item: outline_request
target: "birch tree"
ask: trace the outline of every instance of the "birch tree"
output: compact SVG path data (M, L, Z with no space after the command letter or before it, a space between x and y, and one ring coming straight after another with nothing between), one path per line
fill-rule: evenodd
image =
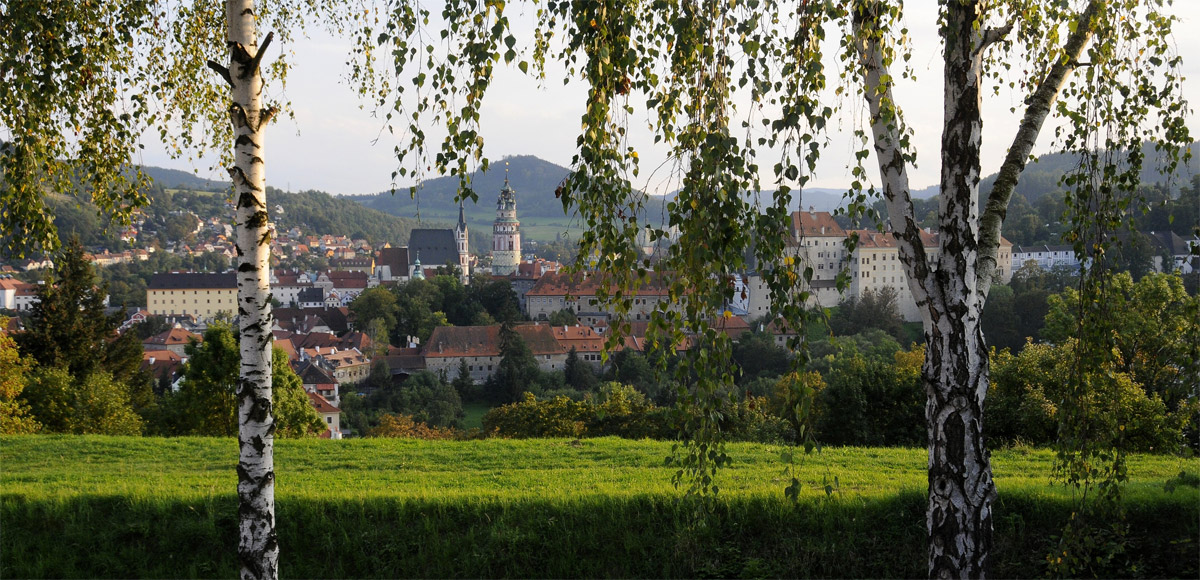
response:
M317 3L300 0L257 4L251 0L204 1L128 0L113 3L90 0L13 0L0 7L0 78L7 89L0 94L0 132L8 141L0 144L3 185L0 194L1 241L5 255L54 250L59 242L42 200L47 193L85 191L102 211L121 223L148 200L140 191L140 173L126 173L142 131L151 130L179 156L223 150L236 206L241 369L237 393L239 442L238 486L240 525L239 551L242 578L277 578L279 545L275 529L274 498L271 333L269 274L270 219L265 198L265 129L285 103L265 103L267 78L282 83L290 64L285 53L266 59L273 37L286 45L306 21L320 21L327 30L342 33L357 22L370 22L372 12L356 1ZM360 66L371 67L371 46L359 45ZM260 41L259 27L272 29Z
M997 277L1001 231L1012 191L1049 117L1060 120L1050 146L1081 155L1080 171L1067 179L1073 205L1103 224L1091 228L1083 217L1072 240L1081 252L1096 251L1113 212L1087 213L1092 208L1129 208L1142 158L1152 150L1166 157L1171 170L1188 140L1177 56L1168 41L1173 21L1161 0L942 0L938 19L945 85L937 248L929 252L922 241L909 190L908 171L916 159L909 130L892 94L899 79L908 77L902 2L883 0L804 1L754 0L535 2L538 23L532 38L519 45L502 3L449 0L442 13L445 23L436 43L422 43L424 14L397 6L378 40L396 49L395 73L413 84L379 99L409 136L398 149L400 161L418 166L430 155L438 171L460 175L468 198L470 165L484 165L480 110L496 66L511 65L544 80L548 59L565 65L568 78L588 85L572 172L557 193L588 229L580 238L580 263L612 276L613 292L597 294L616 311L618 335L635 294L652 276L631 242L647 226L654 241L679 233L655 267L672 273L665 282L671 300L652 314L650 334L664 345L698 339L676 375L682 403L695 409L682 434L688 441L676 478L694 492L716 494L718 469L726 460L718 423L724 404L717 394L731 386L729 340L719 332L720 311L734 296L730 275L757 265L772 295L774 311L792 328L804 329L813 266L783 255L788 200L812 177L829 124L840 111L855 123L858 102L867 105L849 193L851 212L861 217L871 196L883 197L910 289L921 311L927 347L923 369L929 442L928 571L934 577L980 577L986 575L995 491L981 414L988 385L987 346L979 324L982 308ZM658 141L669 150L676 197L666 207L666 224L644 223L643 198L631 184L639 174L639 152L626 141L633 100L639 98ZM1021 120L992 190L981 199L982 100L990 85L1012 91ZM431 120L450 132L439 148L427 146L421 124ZM837 52L826 55L822 43L831 33L840 39ZM761 174L774 191L749 201L743 193L762 191ZM841 76L826 74L826 59L842 62ZM819 99L820 92L833 84L842 99ZM805 354L799 340L793 343L802 362Z

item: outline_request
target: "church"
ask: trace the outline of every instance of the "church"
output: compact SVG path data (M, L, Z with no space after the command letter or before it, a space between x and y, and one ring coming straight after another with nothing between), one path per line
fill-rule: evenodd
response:
M408 259L412 261L410 268L414 270L423 266L431 268L443 266L457 266L461 274L461 279L464 284L469 283L470 273L470 263L468 249L468 232L463 205L460 203L458 222L454 229L412 229L407 249ZM414 271L409 275L415 275Z

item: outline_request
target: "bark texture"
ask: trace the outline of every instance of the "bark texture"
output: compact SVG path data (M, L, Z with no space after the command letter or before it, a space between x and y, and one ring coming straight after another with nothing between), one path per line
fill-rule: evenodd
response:
M242 579L274 578L278 576L278 543L275 526L273 448L274 423L272 403L271 326L269 279L269 224L265 194L263 129L273 114L262 105L262 82L259 65L263 51L272 38L269 34L261 47L257 45L255 14L253 0L227 0L227 29L230 53L229 67L221 76L231 85L230 119L234 129L234 165L228 169L235 189L238 260L238 311L240 331L241 372L237 392L240 455L238 469L239 523L239 555ZM222 67L210 65L220 73Z
M983 578L992 541L992 503L996 494L982 429L982 407L988 384L987 352L979 324L984 298L977 285L979 154L982 130L980 110L981 57L988 33L976 25L977 5L971 2L949 3L943 32L945 44L945 97L938 252L928 257L911 207L899 116L892 99L890 78L879 28L878 3L866 2L854 18L874 142L892 228L911 289L922 312L927 351L922 373L927 395L926 417L929 441L928 568L931 577Z
M996 492L983 435L983 404L989 383L987 349L979 322L988 290L996 275L1001 228L1010 197L1045 118L1090 39L1103 0L1094 0L1080 16L1064 47L1063 57L1050 67L1030 97L1024 118L981 217L979 213L980 150L982 141L981 92L984 50L1010 32L1011 26L987 30L982 23L987 1L967 0L945 3L942 33L944 44L944 122L941 149L940 215L937 254L928 256L912 211L899 115L895 107L880 26L881 2L862 0L855 8L854 27L874 143L889 216L910 288L922 313L927 351L922 373L927 395L926 416L929 442L928 567L931 578L980 578L986 576L988 555L992 545L992 506Z

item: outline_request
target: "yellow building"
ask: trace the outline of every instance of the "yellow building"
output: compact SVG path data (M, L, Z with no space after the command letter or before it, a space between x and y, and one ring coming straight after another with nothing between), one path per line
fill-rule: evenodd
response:
M234 316L237 312L237 282L235 273L192 273L160 273L153 276L147 286L147 309L152 315L169 316L191 315L201 319L210 319L222 312Z

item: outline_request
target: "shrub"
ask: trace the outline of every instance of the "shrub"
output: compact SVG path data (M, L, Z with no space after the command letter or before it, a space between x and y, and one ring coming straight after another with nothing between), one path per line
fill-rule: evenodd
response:
M367 437L406 438L428 440L445 440L461 438L461 433L453 428L432 427L424 423L417 421L410 415L398 414L387 414L380 417L378 426L368 430Z

